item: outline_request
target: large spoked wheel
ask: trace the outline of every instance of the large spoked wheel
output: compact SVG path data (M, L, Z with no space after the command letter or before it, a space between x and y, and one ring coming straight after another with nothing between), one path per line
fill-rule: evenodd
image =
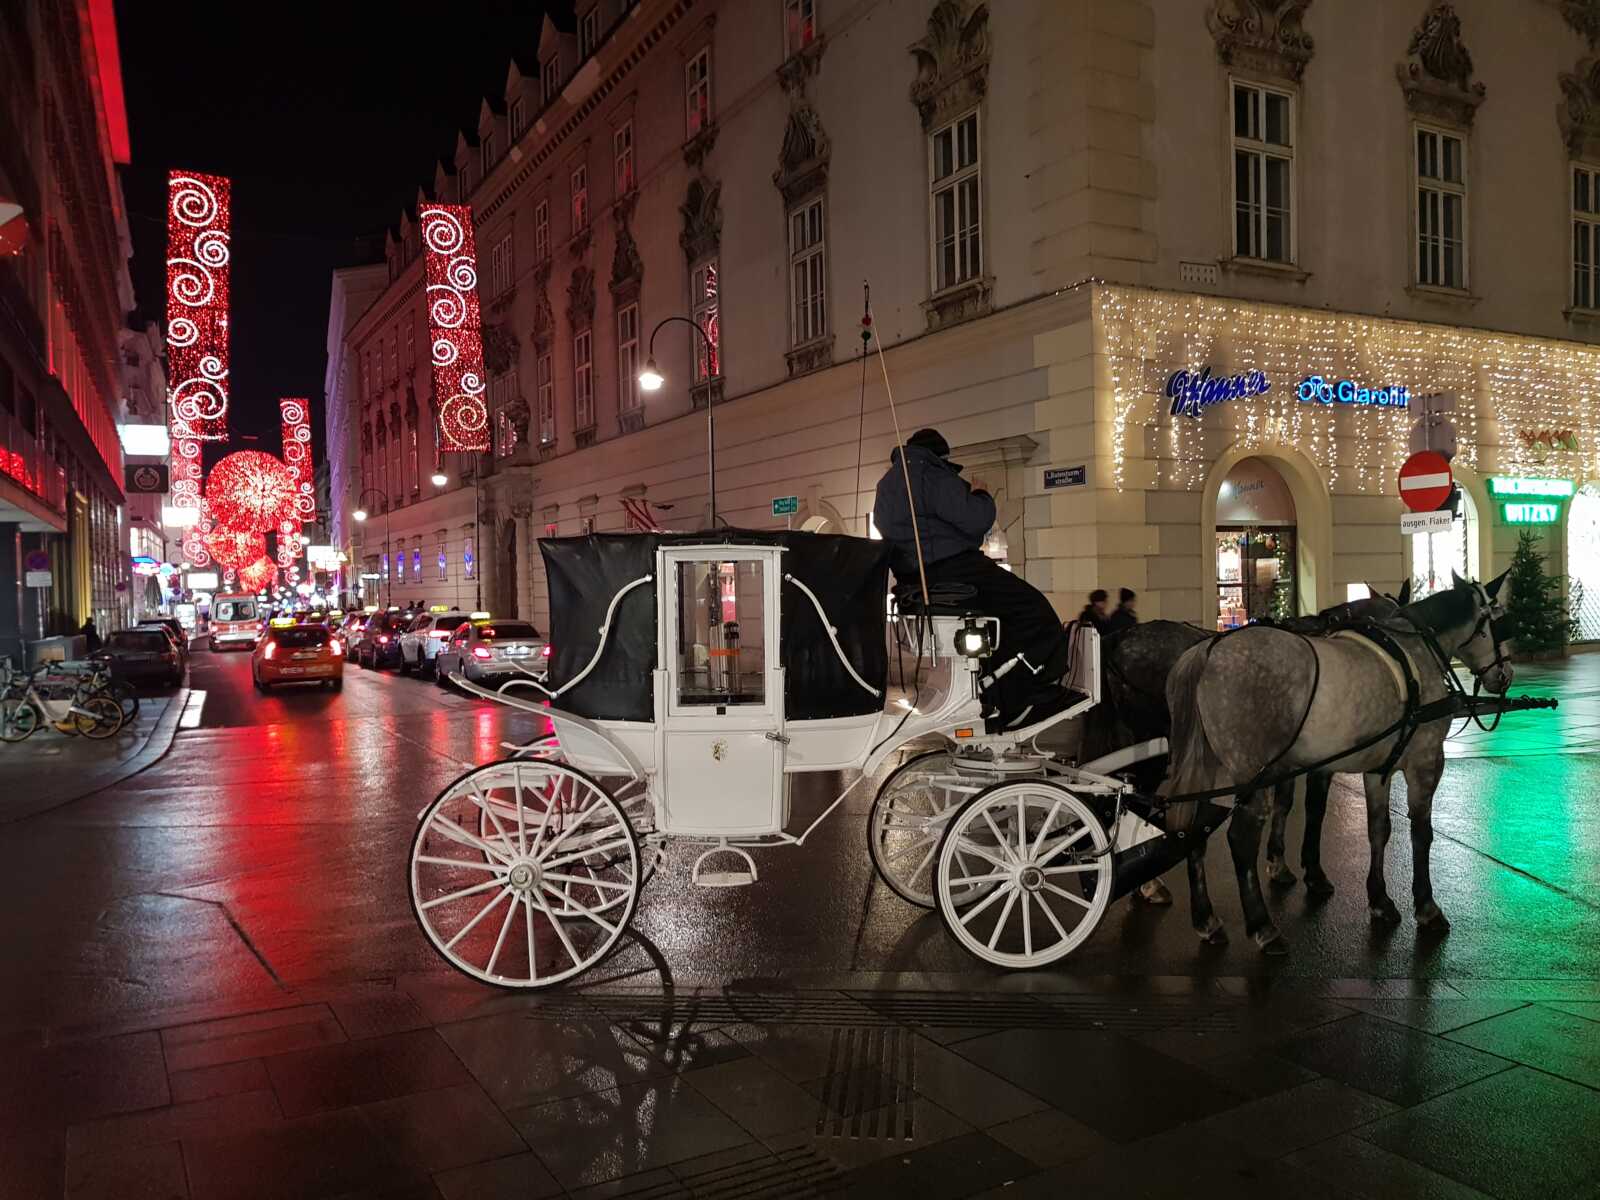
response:
M1106 830L1089 806L1060 785L1040 778L997 784L967 802L948 823L936 859L937 905L948 929L966 950L988 963L1011 969L1033 969L1059 961L1092 936L1111 899L1113 865Z
M575 977L605 958L623 932L636 906L641 879L639 844L623 809L597 781L567 765L549 761L510 760L479 767L456 780L424 811L412 848L410 874L413 909L429 941L452 966L481 981L509 988L541 988ZM472 832L480 817L487 821L490 837Z
M9 697L0 702L0 739L9 742L21 742L31 735L39 726L39 712L28 700Z
M89 696L77 703L76 707L85 711L73 713L70 719L77 733L94 740L103 740L116 734L124 725L124 711L117 701L105 694Z
M956 810L990 783L990 779L957 770L955 755L941 749L912 758L893 771L881 787L870 812L868 826L869 854L876 870L893 891L910 904L929 909L936 907L934 863L943 833ZM963 873L982 874L976 869Z

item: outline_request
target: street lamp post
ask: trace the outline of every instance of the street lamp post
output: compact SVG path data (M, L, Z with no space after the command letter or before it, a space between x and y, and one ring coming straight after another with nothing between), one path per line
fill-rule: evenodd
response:
M366 488L357 496L358 506L352 513L353 520L363 524L370 515L363 503L368 495L376 496L384 502L385 528L383 557L384 561L383 578L386 586L385 607L392 603L392 592L394 572L392 558L391 523L392 511L395 505L393 499L377 488ZM448 482L448 478L441 470L436 470L429 479L435 487L444 487Z
M656 335L664 326L676 322L684 323L693 328L704 342L707 353L708 381L716 351L708 333L697 321L685 316L675 315L661 319L652 331L647 352L647 360L638 377L638 385L646 392L659 392L665 381L652 354ZM707 418L708 490L710 526L716 528L714 414L713 397L708 389L706 400Z

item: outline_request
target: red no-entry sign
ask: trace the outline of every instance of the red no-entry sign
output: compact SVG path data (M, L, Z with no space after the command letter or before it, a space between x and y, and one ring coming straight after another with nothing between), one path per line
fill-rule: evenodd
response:
M1450 464L1443 455L1434 451L1421 451L1411 455L1399 470L1399 490L1401 498L1408 509L1415 512L1432 512L1437 510L1450 498L1453 480Z

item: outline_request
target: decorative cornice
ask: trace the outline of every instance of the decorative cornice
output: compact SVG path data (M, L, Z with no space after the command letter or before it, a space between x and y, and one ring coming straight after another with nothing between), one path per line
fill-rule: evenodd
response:
M1314 0L1214 0L1205 14L1206 25L1216 43L1219 59L1223 64L1270 76L1298 82L1314 53L1314 39L1302 27L1303 17Z
M834 336L831 334L796 347L786 353L786 360L789 376L794 377L827 368L833 364Z
M1578 62L1573 72L1559 74L1558 80L1564 99L1557 113L1558 124L1569 153L1574 158L1589 159L1600 155L1600 58L1586 57Z
M929 332L986 315L992 311L992 292L994 280L991 276L985 276L931 297L922 303Z
M938 0L927 22L927 34L907 49L916 58L917 76L910 88L910 99L917 108L925 129L929 131L982 101L986 93L986 80L991 57L987 0Z
M1397 65L1396 72L1409 109L1418 114L1447 121L1462 126L1469 126L1486 93L1485 85L1472 81L1473 65L1471 56L1461 39L1461 22L1449 0L1432 0L1409 41L1406 60Z

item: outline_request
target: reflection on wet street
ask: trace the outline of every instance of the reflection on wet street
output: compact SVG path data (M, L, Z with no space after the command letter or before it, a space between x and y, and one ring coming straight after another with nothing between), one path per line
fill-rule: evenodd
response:
M1600 657L1522 671L1517 689L1560 696L1560 713L1511 716L1497 733L1459 736L1435 804L1434 887L1453 927L1446 938L1419 938L1408 909L1409 840L1399 783L1387 875L1405 919L1392 930L1367 921L1365 816L1357 780L1337 780L1323 840L1334 896L1317 901L1296 883L1267 897L1293 952L1268 961L1245 936L1225 841L1214 839L1208 864L1229 943L1203 946L1190 929L1183 872L1168 873L1172 908L1118 902L1086 945L1053 971L1004 976L965 956L934 914L912 908L875 879L864 840L872 789L863 787L800 849L761 852L756 887L694 889L686 849L674 848L644 890L629 934L585 984L531 996L496 990L449 971L417 928L405 868L420 809L462 772L544 732L542 722L390 674L349 669L343 691L250 689L247 656L196 652L189 686L206 694L197 724L143 773L41 815L3 825L0 1044L0 1195L547 1196L620 1179L647 1195L972 1195L1006 1185L1005 1196L1238 1195L1240 1185L1343 1196L1579 1196L1600 1172L1600 838L1593 819L1600 775ZM794 826L809 822L838 791L838 777L800 776L793 796ZM1298 870L1299 812L1289 826L1290 866Z

